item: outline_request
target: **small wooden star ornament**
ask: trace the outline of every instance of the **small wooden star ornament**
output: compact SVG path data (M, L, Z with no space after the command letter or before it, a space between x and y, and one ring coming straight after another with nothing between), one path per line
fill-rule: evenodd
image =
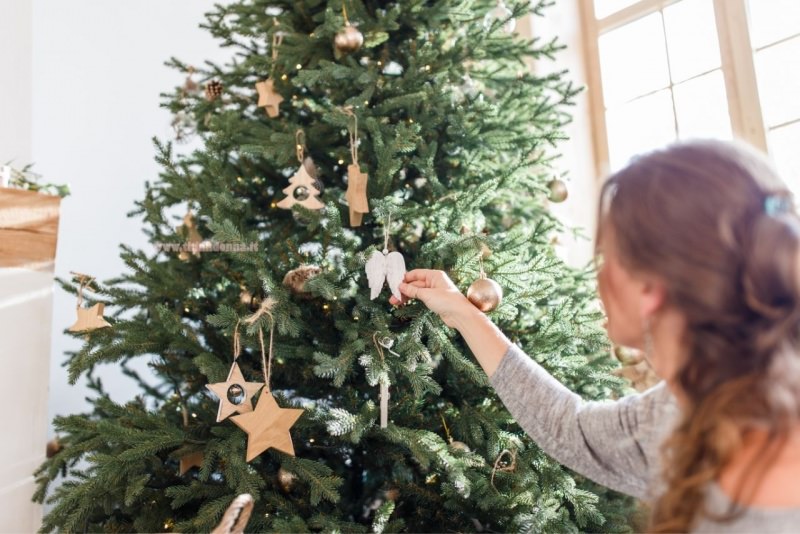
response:
M237 363L234 360L226 382L207 384L206 387L218 397L219 401L218 415L216 421L220 422L234 413L241 413L252 412L253 408L252 403L252 398L260 389L265 384L257 382L246 382Z
M230 419L244 431L248 434L248 440L246 460L248 463L269 448L273 448L295 457L294 448L289 430L299 418L305 410L289 408L280 408L271 393L264 388L254 411L246 414L234 416Z
M104 307L104 303L96 303L93 307L87 308L77 307L77 321L68 330L72 332L78 332L89 331L101 328L109 327L112 325L103 319L103 315Z
M198 256L200 255L200 245L203 240L197 228L194 216L190 210L183 218L183 224L178 226L176 230L184 236L186 240L184 244L191 250L191 254ZM190 253L186 250L181 250L178 256L182 261L188 261Z
M268 80L257 82L255 85L259 95L258 107L264 107L268 116L275 119L279 114L279 105L284 99L274 88L274 83L272 79L266 79Z
M348 187L345 196L349 206L350 224L353 228L362 225L363 215L369 212L369 208L367 196L367 184L368 176L366 173L362 173L358 164L350 164L348 167Z
M68 330L72 332L80 332L91 331L100 328L111 327L111 324L104 320L103 315L104 307L104 303L97 303L91 307L87 308L83 308L83 290L90 284L94 277L76 272L71 272L78 280L80 284L78 290L76 310L77 312L77 320Z
M179 468L180 475L184 475L190 469L193 467L201 468L204 459L204 455L202 451L196 451L180 458L180 470Z

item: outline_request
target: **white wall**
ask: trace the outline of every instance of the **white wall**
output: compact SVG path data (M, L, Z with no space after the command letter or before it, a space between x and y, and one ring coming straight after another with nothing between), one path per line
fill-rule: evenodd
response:
M32 27L32 8L29 0L0 0L0 83L0 139L0 166L12 160L17 169L30 161L31 147L31 77L32 59L31 55Z
M557 172L567 171L568 200L559 204L550 204L555 215L568 226L582 228L587 239L573 238L569 235L560 235L557 249L566 262L577 267L585 266L593 254L593 237L596 224L596 198L599 191L600 177L595 174L591 135L591 118L587 88L575 98L575 106L570 109L573 120L564 130L570 139L559 144L560 159L556 163ZM581 32L580 15L577 1L559 0L544 11L546 17L527 17L519 23L518 28L521 34L538 36L543 44L553 37L558 37L559 42L568 47L556 55L557 61L545 59L533 65L535 71L542 74L568 69L566 79L571 80L577 88L587 84L583 48L584 44Z
M0 516L0 532L31 532L38 528L42 510L29 500L34 488L33 471L44 458L47 403L47 378L50 343L49 335L52 300L50 273L3 267L0 271L0 358L2 372L0 386L9 404L3 422L5 439L0 442ZM0 165L10 162L18 168L29 162L31 154L31 74L32 9L28 0L0 0ZM13 337L9 334L22 331L26 334ZM15 408L20 402L24 409Z
M170 114L159 106L159 93L182 83L185 76L162 65L171 55L200 66L205 59L220 61L229 56L206 32L197 27L213 0L33 0L33 87L32 98L33 160L47 181L70 184L72 194L63 201L55 274L68 279L70 270L91 274L101 280L122 274L124 268L117 245L123 243L142 248L148 247L140 218L126 219L134 201L143 197L145 180L156 180L159 168L153 159L152 135L171 140ZM84 398L89 392L82 383L69 387L64 367L65 351L78 349L80 342L62 333L75 319L75 298L56 288L53 301L52 350L50 377L49 421L56 415L83 412L87 407ZM133 382L121 375L115 366L105 366L99 374L116 401L130 400L138 391ZM137 369L146 369L144 361Z

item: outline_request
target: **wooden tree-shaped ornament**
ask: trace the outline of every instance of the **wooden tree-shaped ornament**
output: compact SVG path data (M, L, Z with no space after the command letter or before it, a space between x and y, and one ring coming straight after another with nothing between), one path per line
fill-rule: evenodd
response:
M70 272L79 279L80 284L78 292L78 300L76 309L77 313L77 320L68 330L71 332L85 332L94 330L100 328L110 327L112 325L103 319L104 303L97 303L89 308L82 307L83 299L83 290L93 279L93 277L80 273Z
M300 204L308 209L317 210L324 208L324 204L316 197L321 193L315 186L315 180L308 172L303 164L303 156L304 150L302 142L303 133L302 130L298 130L296 136L297 142L296 146L297 156L300 166L298 170L289 180L290 185L282 190L288 196L276 204L277 206L284 209L290 209L296 204Z

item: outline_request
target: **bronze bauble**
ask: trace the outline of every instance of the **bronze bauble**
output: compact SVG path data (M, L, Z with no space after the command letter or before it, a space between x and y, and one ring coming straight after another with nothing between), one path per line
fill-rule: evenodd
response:
M483 312L491 311L497 308L502 301L503 291L500 285L493 280L485 277L482 277L477 280L468 288L467 297L473 305Z
M334 41L335 47L340 53L350 53L360 49L364 41L364 36L358 29L348 23L340 32L336 34Z
M451 441L449 444L450 448L454 449L455 450L460 450L464 452L469 452L471 451L468 445L460 441Z
M282 490L287 493L291 491L298 477L293 473L281 467L278 471L278 475L277 476L279 484Z
M568 196L568 190L566 184L562 180L558 179L553 179L547 185L550 192L549 199L553 202L559 203L565 201Z

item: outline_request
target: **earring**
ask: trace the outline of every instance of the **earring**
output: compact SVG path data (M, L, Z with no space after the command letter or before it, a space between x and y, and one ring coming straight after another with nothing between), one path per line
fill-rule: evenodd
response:
M649 316L645 316L643 319L644 341L644 356L650 366L653 367L652 362L652 355L654 351L653 344L654 346L653 338L651 330L651 322Z

